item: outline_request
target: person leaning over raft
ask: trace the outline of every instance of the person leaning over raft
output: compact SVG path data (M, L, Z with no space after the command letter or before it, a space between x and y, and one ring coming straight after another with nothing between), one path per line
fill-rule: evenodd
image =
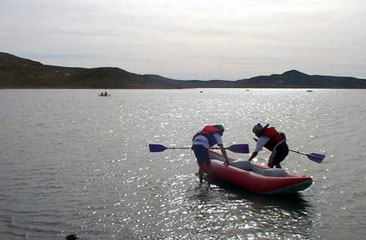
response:
M216 144L218 145L225 159L225 164L228 165L228 160L227 156L222 140L222 136L225 128L221 125L209 125L204 127L201 131L194 135L192 142L192 150L193 150L199 166L199 175L200 183L202 183L204 168L204 164L207 167L208 181L210 183L212 179L211 174L211 163L209 155L209 148Z
M253 132L258 138L255 150L251 155L247 161L250 161L257 156L258 152L262 150L263 146L272 152L269 159L268 163L268 167L273 168L275 165L277 168L281 168L280 162L281 162L285 159L289 152L289 149L286 140L285 134L277 132L277 130L273 127L268 128L269 124L265 125L264 127L259 123L253 127Z

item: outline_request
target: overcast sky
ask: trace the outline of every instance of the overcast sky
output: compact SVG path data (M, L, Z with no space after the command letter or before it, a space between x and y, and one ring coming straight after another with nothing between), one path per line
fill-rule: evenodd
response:
M155 74L177 79L215 79L234 80L283 72L294 69L310 74L359 77L366 79L366 0L178 0L9 0L0 0L0 51L39 61L44 64L65 66L92 67L114 66L139 74Z

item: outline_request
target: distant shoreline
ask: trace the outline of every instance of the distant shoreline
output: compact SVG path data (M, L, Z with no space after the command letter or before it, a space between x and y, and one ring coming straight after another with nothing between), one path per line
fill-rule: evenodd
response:
M309 90L307 89L316 90L366 90L366 88L337 88L329 87L331 88L321 87L316 88L296 87L253 87L249 88L241 87L208 87L186 88L66 88L60 87L56 88L40 87L35 88L31 87L15 88L7 87L9 88L0 88L0 90L110 90L108 91L117 90L174 90L207 89L241 89L245 90L248 89L252 90L258 89L256 90L265 89L290 89L297 90L295 89L304 90Z
M109 67L97 68L64 67L60 66L45 65L41 63L9 54L0 52L0 89L169 89L228 88L261 89L265 88L276 89L286 88L291 89L366 89L366 79L362 79L351 77L325 76L319 75L309 75L296 70L292 70L279 74L274 74L267 76L261 76L233 81L229 80L183 80L171 79L156 75L146 74L142 75L128 72L122 69Z

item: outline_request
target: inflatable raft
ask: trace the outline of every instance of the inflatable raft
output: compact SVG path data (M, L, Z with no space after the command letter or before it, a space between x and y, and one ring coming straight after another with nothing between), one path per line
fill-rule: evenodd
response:
M290 194L299 192L304 190L311 186L313 182L311 177L293 175L288 173L283 169L271 168L247 161L241 160L237 160L230 158L230 162L229 166L224 166L224 157L220 154L210 150L211 164L211 169L213 177L220 180L224 180L224 181L242 188L251 192L269 194Z

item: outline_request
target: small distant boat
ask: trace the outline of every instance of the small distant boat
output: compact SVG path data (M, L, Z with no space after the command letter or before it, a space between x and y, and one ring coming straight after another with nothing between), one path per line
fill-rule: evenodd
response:
M230 166L224 166L224 157L217 152L210 150L211 166L211 171L214 178L225 181L251 192L267 194L293 194L306 189L311 186L313 182L311 177L293 175L288 173L283 169L271 168L247 161L237 160L230 158Z
M313 90L307 90L307 92L313 92Z
M106 92L103 93L102 91L98 96L103 97L107 97L112 96Z

